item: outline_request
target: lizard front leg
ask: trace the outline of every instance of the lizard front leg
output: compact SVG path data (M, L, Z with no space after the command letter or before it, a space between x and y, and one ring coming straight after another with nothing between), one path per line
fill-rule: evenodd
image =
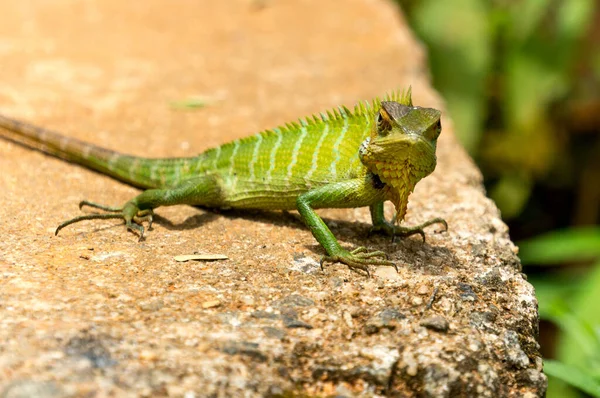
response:
M297 199L297 208L304 221L311 231L316 240L322 245L328 255L323 256L320 263L322 268L324 262L340 262L346 264L351 270L362 271L369 275L368 265L383 265L396 267L394 263L388 260L386 254L381 251L368 251L364 246L351 251L344 249L324 222L315 212L313 208L333 208L365 206L380 194L377 190L371 189L364 185L364 180L356 179L347 181L329 184L302 194Z
M386 235L391 236L393 241L397 236L404 237L419 234L425 242L425 237L424 228L436 224L441 224L446 231L448 228L447 222L442 218L437 217L415 226L410 227L394 225L386 220L384 214L384 202L379 202L370 206L370 209L373 226L370 231L372 233L382 233Z
M126 203L121 207L110 207L87 201L80 202L80 209L85 206L99 209L107 212L79 216L61 223L55 231L55 235L66 226L85 220L104 219L123 219L127 229L136 232L140 235L140 241L143 237L145 230L142 223L148 221L150 227L152 223L153 211L156 207L182 204L203 205L210 207L217 207L222 204L221 180L218 176L214 175L206 175L186 180L173 187L161 189L148 189Z

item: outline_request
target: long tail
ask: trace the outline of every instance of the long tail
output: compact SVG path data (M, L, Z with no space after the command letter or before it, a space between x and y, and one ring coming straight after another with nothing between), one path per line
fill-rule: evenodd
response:
M177 158L151 159L127 155L68 137L47 129L36 126L0 115L0 128L4 129L7 133L0 133L2 137L26 147L31 148L86 167L112 177L118 180L140 188L152 188L161 187L172 183L179 168L194 158Z

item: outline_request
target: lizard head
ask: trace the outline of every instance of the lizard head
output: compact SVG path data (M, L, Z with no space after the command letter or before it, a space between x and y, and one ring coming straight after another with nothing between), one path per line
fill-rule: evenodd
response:
M437 139L441 131L440 112L436 109L413 106L409 101L408 105L393 101L382 101L380 109L376 112L371 135L362 144L360 150L360 156L362 163L390 189L391 199L396 206L399 220L404 217L408 196L412 191L419 180L434 171L436 164L436 147Z

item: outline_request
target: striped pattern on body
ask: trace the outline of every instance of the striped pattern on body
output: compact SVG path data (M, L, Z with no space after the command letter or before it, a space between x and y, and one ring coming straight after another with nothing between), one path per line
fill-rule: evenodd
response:
M238 207L245 207L244 201L256 205L257 200L267 208L272 201L272 207L294 207L294 200L299 194L328 183L355 178L367 172L360 161L358 150L360 145L371 132L371 123L357 123L357 118L351 115L349 111L341 110L326 117L293 123L224 145L217 149L209 150L200 156L201 165L207 166L199 172L216 172L223 178L227 199ZM215 164L214 158L220 156L215 169L211 166Z

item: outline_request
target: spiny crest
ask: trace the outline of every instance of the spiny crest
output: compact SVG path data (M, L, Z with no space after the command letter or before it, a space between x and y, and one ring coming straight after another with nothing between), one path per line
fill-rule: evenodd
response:
M340 106L337 108L309 116L306 118L302 118L297 121L287 123L277 128L263 131L257 135L268 136L274 134L278 131L285 135L289 131L297 131L302 128L308 128L325 123L348 118L353 116L357 111L353 112L345 106ZM252 140L254 136L243 138L242 137L241 142L248 140Z
M376 111L381 108L381 103L385 101L390 101L397 102L403 105L412 106L411 87L406 90L396 90L386 94L383 98L376 98L371 101L366 101L360 102L355 106L353 114L356 115L372 115Z
M386 95L381 98L376 98L371 101L362 101L356 104L353 110L351 110L345 106L341 106L337 108L331 109L321 113L312 115L305 120L301 118L300 123L306 123L305 126L309 126L326 122L334 121L353 116L371 115L380 108L383 101L390 101L397 102L404 105L412 106L411 87L405 90L396 90L386 94Z
M300 125L308 127L325 122L329 122L347 118L354 116L370 115L380 108L383 101L390 101L397 102L404 105L412 106L411 87L405 90L396 90L391 92L380 98L376 98L371 101L362 101L356 104L353 110L351 110L345 106L341 106L308 117L308 118L299 120ZM291 122L279 128L283 132L290 130L296 130L300 127L297 122ZM263 132L269 134L270 130Z
M377 105L381 105L381 101L390 101L397 102L403 105L409 106L413 106L412 99L412 90L410 86L407 90L396 90L392 92L385 95L383 99L378 101Z
M258 136L266 137L277 134L281 134L285 135L288 131L298 131L303 127L307 128L324 123L337 121L343 119L347 119L356 116L374 116L375 111L381 107L382 101L391 101L398 102L404 105L412 106L411 91L410 87L406 90L396 90L391 92L380 98L376 98L371 101L362 101L356 104L353 110L351 110L345 106L340 106L318 114L314 114L306 118L299 119L298 121L290 122L276 128L265 130L252 136L242 138L236 141L242 144L256 140ZM222 145L222 150L235 145L235 141ZM214 152L216 147L207 151L207 153Z

